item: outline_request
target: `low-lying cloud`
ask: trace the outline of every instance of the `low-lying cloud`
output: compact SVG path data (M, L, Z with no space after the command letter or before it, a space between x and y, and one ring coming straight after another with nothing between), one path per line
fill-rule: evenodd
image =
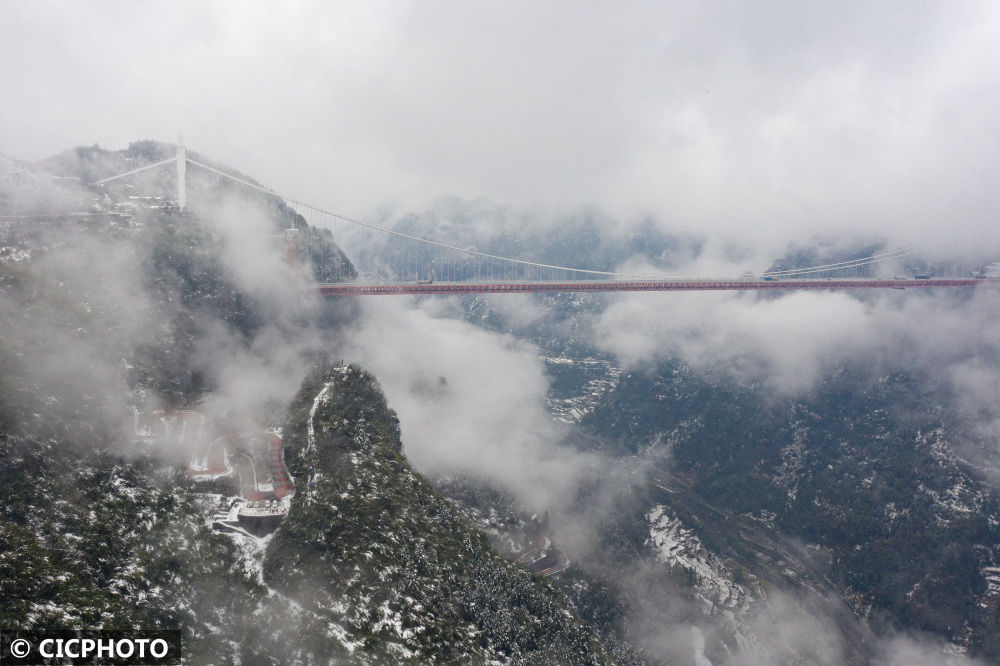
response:
M808 389L821 375L826 362L840 354L847 355L871 345L873 336L866 304L844 293L812 294L800 292L774 299L748 294L699 293L695 294L640 294L626 297L610 306L600 319L595 342L621 360L627 368L636 369L655 361L676 357L701 370L722 370L735 380L744 382L764 378L784 393Z
M793 394L809 390L826 372L846 362L867 359L888 368L919 368L932 371L965 396L963 404L969 412L986 408L1000 380L994 361L1000 354L997 335L1000 325L996 307L1000 297L992 287L981 287L973 294L958 292L794 292L775 296L765 293L698 293L632 294L621 297L600 314L595 325L594 343L615 355L627 368L634 369L675 357L700 370L710 370L739 382L762 381L780 393Z
M399 413L405 453L419 470L434 474L460 474L496 483L516 492L522 501L538 510L560 505L571 500L575 486L596 461L562 443L568 431L546 411L547 374L534 346L507 335L490 333L451 316L445 302L435 300L417 301L396 297L365 300L362 318L345 348L345 356L372 370L383 386L391 407Z

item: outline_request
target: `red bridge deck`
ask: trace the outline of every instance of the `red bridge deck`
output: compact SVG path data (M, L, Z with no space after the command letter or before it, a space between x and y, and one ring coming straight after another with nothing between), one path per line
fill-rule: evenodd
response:
M361 284L355 283L323 283L318 286L320 294L326 296L359 295L420 295L558 292L626 292L649 291L739 291L762 290L837 290L848 289L967 288L983 284L1000 285L1000 278L869 279L859 278L839 278L835 279L718 280L659 280L627 281L527 282L462 283L458 282Z

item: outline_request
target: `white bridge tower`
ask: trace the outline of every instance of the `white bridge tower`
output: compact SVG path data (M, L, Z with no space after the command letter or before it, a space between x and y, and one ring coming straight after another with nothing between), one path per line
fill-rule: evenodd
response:
M183 140L183 135L179 135L178 140L176 154L177 182L177 187L178 195L177 199L179 208L183 211L186 206L186 152Z

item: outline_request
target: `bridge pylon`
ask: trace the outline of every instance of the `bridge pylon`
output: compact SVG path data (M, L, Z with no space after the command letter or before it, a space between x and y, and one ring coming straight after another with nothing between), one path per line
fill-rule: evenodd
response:
M176 155L178 206L182 212L186 206L186 151L183 140L183 135L179 134L178 139Z
M301 248L300 233L299 229L293 227L287 229L283 232L283 236L285 245L285 262L289 265L294 266L299 264L301 260Z

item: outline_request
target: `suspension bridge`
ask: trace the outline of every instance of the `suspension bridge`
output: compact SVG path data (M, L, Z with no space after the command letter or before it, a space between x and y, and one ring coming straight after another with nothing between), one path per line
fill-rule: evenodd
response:
M993 274L971 276L960 270L958 275L919 275L885 278L871 277L872 268L880 264L900 265L900 260L922 251L917 247L906 247L855 259L804 268L724 275L646 275L549 264L480 251L472 247L463 247L358 220L291 198L188 156L181 138L174 157L95 181L92 185L103 185L166 165L175 165L177 173L177 206L182 210L187 206L186 181L189 164L236 184L281 200L306 219L311 227L331 230L337 243L360 269L351 279L316 284L322 296L431 295L589 292L712 291L728 291L968 288L983 284L1000 284ZM286 262L301 262L302 247L297 228L284 232ZM841 277L845 273L862 273L856 277Z

